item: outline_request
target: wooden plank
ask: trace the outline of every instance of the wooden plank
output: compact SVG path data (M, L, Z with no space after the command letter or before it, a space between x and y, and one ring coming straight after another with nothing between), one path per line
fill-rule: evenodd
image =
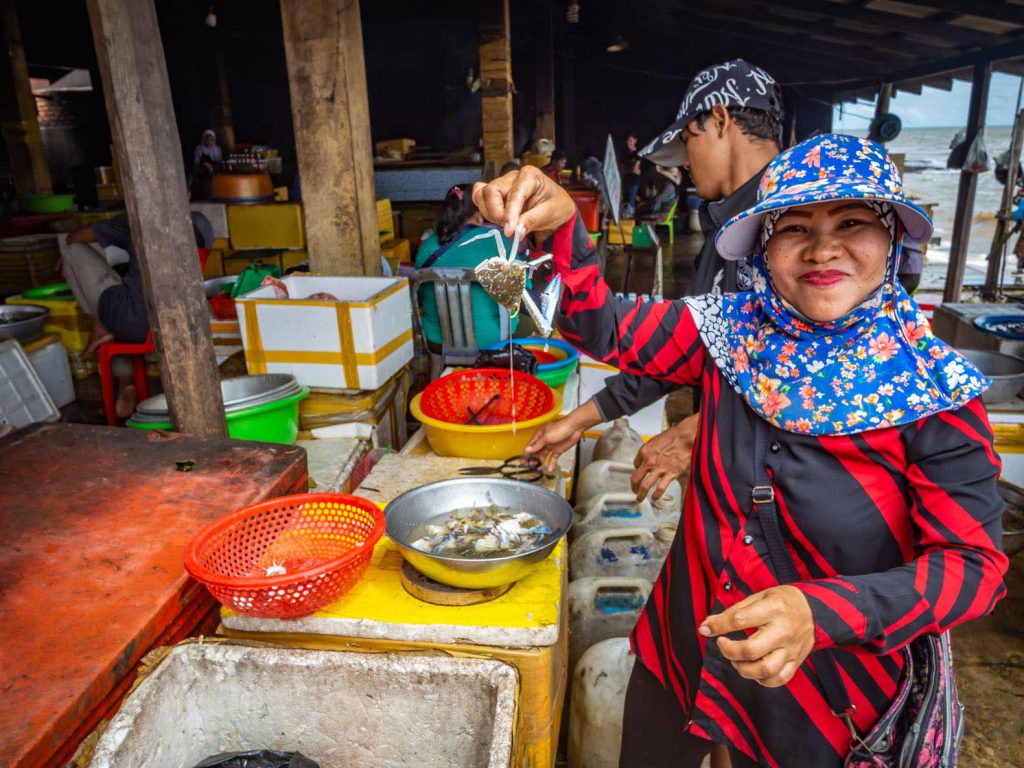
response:
M90 19L116 153L119 159L134 250L139 260L151 329L154 337L172 422L177 430L196 436L226 436L226 425L200 267L187 198L178 131L172 105L165 60L153 0L87 0Z
M305 453L297 447L74 424L41 424L0 441L0 524L8 548L0 565L0 610L4 623L4 641L0 656L0 685L4 700L0 712L0 753L11 768L63 767L76 745L110 710L132 679L139 659L153 647L190 635L214 602L209 593L184 572L182 557L186 544L204 525L242 506L307 488ZM191 472L176 472L176 461L193 460Z
M1024 25L1024 6L1002 2L998 0L971 0L967 3L962 0L899 0L901 3L945 11L954 16L970 15L1023 25ZM916 23L917 19L907 23L912 24Z
M978 174L962 171L959 182L950 251L943 301L947 303L959 301L965 269L978 178ZM977 63L974 68L968 118L966 141L968 148L976 136L984 130L992 68L991 62Z
M985 282L982 291L982 298L986 300L995 300L1002 288L1001 281L1003 269L1005 248L1012 234L1012 221L1013 199L1018 185L1018 170L1024 138L1024 110L1020 110L1016 115L1013 127L1009 152L1007 181L1004 185L1002 198L988 259Z
M552 8L547 0L535 0L534 6L536 34L534 38L535 86L536 111L534 131L535 138L547 138L555 141L556 134L554 81L553 34Z
M826 4L816 0L768 0L767 4L772 7L773 12L778 9L789 9L805 11L815 14L823 19L841 19L849 21L863 22L879 29L908 33L912 32L950 41L958 45L977 46L985 46L1001 42L1000 36L956 26L952 26L940 21L934 21L926 18L909 20L907 16L880 9L831 2Z
M480 75L482 94L482 128L485 178L493 178L502 165L514 159L515 153L513 135L512 84L509 0L483 0L478 5Z
M28 69L14 0L2 0L0 7L0 35L6 56L0 56L0 127L7 149L10 167L18 195L35 194L47 194L52 192L51 179L43 148L34 97L31 92Z
M380 253L377 225L369 110L359 5L357 0L281 0L281 11L297 154L301 180L307 244L312 271L332 275L380 275Z

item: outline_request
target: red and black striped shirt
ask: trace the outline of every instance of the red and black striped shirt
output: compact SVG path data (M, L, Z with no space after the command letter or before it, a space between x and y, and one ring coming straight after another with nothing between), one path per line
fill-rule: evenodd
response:
M783 530L801 578L796 585L808 599L815 620L816 648L832 648L856 712L854 721L865 733L890 704L905 664L900 649L920 634L942 632L959 623L988 613L1004 593L1003 576L1009 563L1000 548L1002 504L996 482L1000 469L985 408L977 399L959 410L933 415L910 424L848 436L808 436L770 428L768 460ZM559 327L565 338L599 360L628 372L702 387L701 415L679 532L631 639L637 658L678 698L690 733L737 748L767 766L840 766L848 750L849 730L831 711L811 661L806 661L788 686L768 689L739 676L715 645L696 632L703 619L778 583L770 568L765 544L752 513L754 413L719 373L684 302L639 303L615 297L601 278L590 236L573 220L557 231L549 244L565 286Z

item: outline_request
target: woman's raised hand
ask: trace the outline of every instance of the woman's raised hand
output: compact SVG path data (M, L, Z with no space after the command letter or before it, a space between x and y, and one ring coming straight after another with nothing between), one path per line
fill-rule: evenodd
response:
M784 585L753 594L719 614L708 616L697 630L706 637L716 637L719 650L742 677L754 680L765 687L780 687L789 682L813 648L815 640L815 627L810 606L804 594L794 586ZM723 635L744 630L756 630L744 640L731 640Z
M507 237L512 237L518 225L524 227L526 233L535 232L542 240L571 219L575 211L575 206L570 196L560 185L534 166L526 166L487 183L477 182L473 189L473 200L485 219L502 226Z

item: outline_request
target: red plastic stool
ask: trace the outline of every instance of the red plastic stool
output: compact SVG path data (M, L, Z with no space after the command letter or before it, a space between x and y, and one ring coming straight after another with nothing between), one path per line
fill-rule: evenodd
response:
M148 383L145 366L145 354L155 352L152 334L149 333L144 343L127 343L111 342L100 345L98 352L98 363L105 411L108 425L116 427L118 419L115 408L116 402L115 382L112 370L112 360L114 356L126 355L131 357L134 383L139 401L148 398Z

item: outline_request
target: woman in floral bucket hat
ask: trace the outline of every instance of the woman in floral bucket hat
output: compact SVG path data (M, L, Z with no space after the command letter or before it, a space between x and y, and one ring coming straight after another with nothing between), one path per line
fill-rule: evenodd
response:
M1000 468L981 394L987 383L973 365L932 334L927 321L895 278L902 246L931 236L930 218L904 196L898 173L882 146L851 136L824 135L791 148L768 166L755 206L726 223L716 243L721 255L734 259L753 254L757 273L753 292L655 303L615 298L599 274L595 250L567 194L532 168L477 186L473 195L484 216L512 231L519 225L545 241L564 283L560 328L564 337L594 357L631 373L703 387L700 424L679 532L631 639L637 659L626 697L620 766L695 768L714 743L728 745L734 766L839 766L954 765L962 725L945 632L954 625L988 613L1003 595L1007 560L1000 548L1002 503L995 484Z

